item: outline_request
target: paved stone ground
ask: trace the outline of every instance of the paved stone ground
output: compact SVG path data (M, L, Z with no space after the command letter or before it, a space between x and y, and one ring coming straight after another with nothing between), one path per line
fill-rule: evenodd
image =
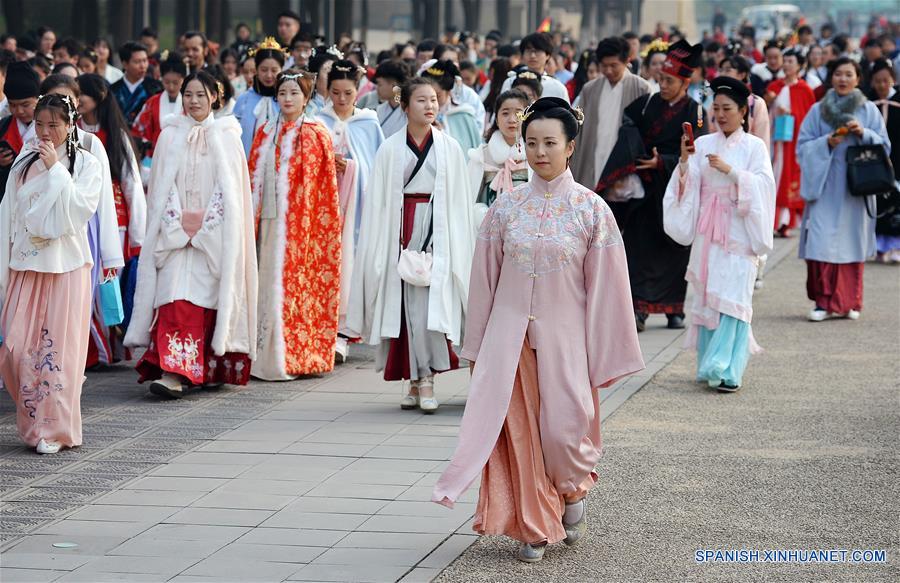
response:
M52 456L38 456L20 444L15 432L12 404L5 392L0 398L1 581L388 581L431 580L476 540L469 525L478 491L471 490L453 512L429 502L431 488L452 453L464 405L468 373L461 371L439 376L437 391L444 404L436 416L399 411L400 386L379 380L367 351L360 351L331 375L285 383L252 383L249 387L197 393L178 401L162 401L147 394L127 365L90 375L83 394L84 446ZM648 369L601 393L603 414L609 415L679 353L679 332L664 329L665 318L654 317L640 338ZM74 542L75 548L54 547Z
M755 298L754 332L766 352L751 359L742 392L722 395L694 382L695 354L682 353L604 424L606 453L599 467L601 479L589 498L589 538L573 549L554 544L540 564L528 566L514 560L515 543L499 537L482 538L436 580L444 583L490 581L900 581L900 544L898 540L900 477L897 449L900 436L900 270L895 266L867 265L865 271L865 308L859 321L806 322L805 266L793 257L781 263L767 278L766 288ZM693 553L705 548L790 549L887 549L887 565L781 564L696 564Z

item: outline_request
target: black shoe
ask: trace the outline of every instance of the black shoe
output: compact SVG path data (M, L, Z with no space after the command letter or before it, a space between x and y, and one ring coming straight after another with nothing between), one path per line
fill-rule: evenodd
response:
M667 322L667 328L672 329L685 329L684 319L682 315L667 315L668 324Z
M637 332L640 333L644 331L646 326L646 316L643 315L636 312L635 316L635 320Z
M721 393L733 393L739 391L741 387L739 386L726 384L723 380L717 389Z

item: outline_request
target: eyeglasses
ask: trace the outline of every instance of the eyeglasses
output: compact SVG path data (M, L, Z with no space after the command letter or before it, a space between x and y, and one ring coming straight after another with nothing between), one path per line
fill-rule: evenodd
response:
M532 57L539 56L542 54L546 55L546 54L543 50L535 49L525 49L522 54L526 56L530 56Z

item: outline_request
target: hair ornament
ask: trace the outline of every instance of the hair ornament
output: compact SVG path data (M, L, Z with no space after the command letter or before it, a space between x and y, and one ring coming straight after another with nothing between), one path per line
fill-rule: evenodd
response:
M660 38L657 38L650 42L640 54L641 58L646 58L651 53L663 53L667 52L669 47L669 43Z
M521 72L517 74L517 78L533 80L537 80L539 78L538 77L534 72L526 70Z
M517 76L517 75L516 71L512 70L510 70L507 74L507 78L511 79L515 79Z
M160 54L160 62L168 60L169 55L169 51L168 49L164 49Z
M336 57L337 60L344 60L344 53L339 50L336 45L331 45L326 51L326 53Z
M333 69L340 72L347 73L353 71L353 67L338 66L334 66Z
M396 85L392 87L393 97L394 102L398 104L401 102L401 98L402 88Z
M255 57L258 52L268 50L285 53L285 55L289 54L288 51L285 51L274 37L268 35L261 43L247 51L248 57Z
M442 77L446 74L444 70L436 67L430 67L425 71L428 75L436 77Z
M583 125L585 117L582 109L579 105L572 108L572 112L579 126Z

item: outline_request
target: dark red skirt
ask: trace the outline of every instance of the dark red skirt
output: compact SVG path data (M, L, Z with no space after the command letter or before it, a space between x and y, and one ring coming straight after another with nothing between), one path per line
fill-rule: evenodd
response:
M401 295L401 313L400 332L398 338L391 339L384 371L384 377L385 381L407 380L411 378L409 355L409 337L406 324L404 300ZM416 205L430 201L431 194L405 193L403 207L403 233L402 248L406 249L410 243L415 225ZM450 371L459 368L459 359L452 348L452 342L447 341L450 363ZM432 371L436 373L447 371Z
M814 301L817 307L836 314L845 314L851 310L862 310L864 263L835 264L811 260L807 260L807 288L808 298Z
M247 385L250 376L251 362L247 354L237 353L227 353L223 356L216 356L211 346L216 320L217 310L203 308L182 299L160 307L157 311L156 320L151 331L150 345L136 366L140 383L161 378L164 373L172 373L185 378L189 384L196 385L225 383L235 385Z

